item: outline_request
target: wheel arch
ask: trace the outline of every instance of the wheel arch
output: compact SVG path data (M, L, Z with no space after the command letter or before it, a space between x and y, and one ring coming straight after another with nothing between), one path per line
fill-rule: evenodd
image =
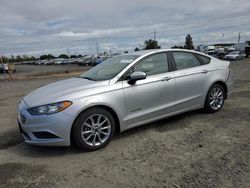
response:
M223 88L225 92L225 99L227 99L228 88L227 87L226 83L222 81L217 81L213 83L210 87L216 84L221 85Z
M114 118L115 120L115 126L116 130L115 128L116 133L119 132L120 132L120 121L116 112L110 107L106 105L93 105L95 106L91 106L81 111L75 118L72 124L70 134L70 139L72 144L72 134L75 122L80 115L85 112L93 108L102 108L110 112Z

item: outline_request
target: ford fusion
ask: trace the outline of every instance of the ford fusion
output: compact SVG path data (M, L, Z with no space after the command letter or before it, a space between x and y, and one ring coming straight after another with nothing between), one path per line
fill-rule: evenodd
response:
M142 51L124 55L117 56L107 60L86 72L78 77L56 82L42 87L32 92L23 98L18 106L18 124L26 143L38 145L51 146L68 146L73 142L82 149L87 150L96 150L102 148L108 144L112 138L115 132L121 132L134 127L188 111L199 109L203 109L208 112L218 112L223 106L224 102L231 90L233 81L228 61L223 61L210 56L193 51L185 50L152 50L150 51Z

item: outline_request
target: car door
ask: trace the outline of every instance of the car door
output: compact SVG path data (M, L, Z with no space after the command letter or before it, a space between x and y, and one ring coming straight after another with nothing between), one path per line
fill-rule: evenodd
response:
M126 115L124 119L125 124L129 128L137 125L143 123L153 120L172 112L174 108L175 100L174 94L175 90L175 83L173 77L173 72L170 72L167 55L166 53L158 53L153 55L148 56L141 60L133 66L127 74L128 75L136 71L141 71L146 73L147 75L146 79L142 80L138 80L134 85L129 85L128 80L124 80L122 84L123 84L124 99L126 108Z
M176 111L184 111L195 108L202 107L204 103L204 95L206 95L207 87L207 82L209 74L208 65L206 65L210 62L210 58L203 56L198 55L193 53L176 51L177 52L172 52L172 57L176 71L174 71L174 75L176 84L175 91Z

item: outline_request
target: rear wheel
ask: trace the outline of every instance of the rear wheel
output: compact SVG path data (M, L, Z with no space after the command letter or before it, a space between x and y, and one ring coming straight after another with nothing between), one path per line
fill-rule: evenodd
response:
M211 112L209 113L217 112L223 107L225 98L225 91L223 87L222 86L218 84L215 84L211 86L207 94L204 108L206 112Z
M76 120L73 126L73 130L72 134L75 144L84 150L88 150L92 151L100 149L106 146L110 141L115 131L115 121L111 113L104 109L100 108L92 108L81 114Z

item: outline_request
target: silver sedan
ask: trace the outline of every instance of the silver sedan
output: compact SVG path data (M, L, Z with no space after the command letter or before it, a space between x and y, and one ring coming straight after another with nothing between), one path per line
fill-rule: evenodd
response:
M96 150L102 148L108 144L115 132L121 132L140 125L192 110L199 109L203 109L208 112L218 112L223 106L224 102L231 90L233 81L231 72L228 61L223 61L210 56L193 51L185 50L153 50L149 51L142 51L114 57L100 64L78 77L56 82L40 88L32 92L23 98L18 106L18 124L26 143L39 145L54 146L68 146L73 142L77 144L81 149L90 150Z

